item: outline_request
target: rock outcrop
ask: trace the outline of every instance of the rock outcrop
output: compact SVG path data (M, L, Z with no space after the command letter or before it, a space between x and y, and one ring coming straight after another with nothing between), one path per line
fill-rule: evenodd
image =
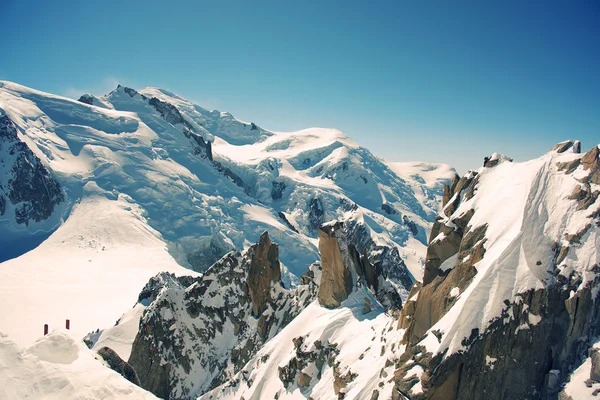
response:
M4 214L9 206L6 200L10 201L10 207L14 209L14 220L18 224L28 225L32 222L38 222L48 219L53 213L56 207L65 200L65 195L59 183L50 173L40 160L18 136L16 127L9 117L0 110L0 153L4 153L8 156L0 158L0 164L2 168L2 175L0 175L0 215Z
M323 271L318 294L319 303L323 306L333 308L340 306L341 302L347 299L353 287L353 271L355 276L357 272L351 270L354 266L349 261L348 256L344 257L338 238L342 239L341 222L336 224L323 226L319 228L318 232L319 240L319 249Z
M243 254L231 252L216 263L200 278L179 278L166 274L161 274L151 280L140 295L140 302L147 305L140 322L139 332L134 341L129 363L137 373L142 387L165 399L189 399L221 384L238 372L265 343L284 327L310 303L315 299L321 272L319 264L313 264L302 278L300 285L293 289L286 289L282 286L277 244L271 242L269 236L265 231L258 242Z
M97 353L107 364L110 368L120 374L125 378L136 385L140 386L140 381L132 367L128 363L121 359L117 353L113 350L108 347L102 347Z
M423 283L415 285L399 318L398 327L405 330L403 341L407 349L395 374L396 386L393 398L430 399L521 399L556 398L566 376L578 366L585 355L592 339L600 334L600 301L596 295L600 287L600 267L594 254L583 248L597 242L600 208L593 190L595 171L599 171L598 147L593 148L583 156L572 156L580 151L578 142L569 141L555 146L552 153L542 158L529 193L524 191L522 207L526 209L516 222L495 219L487 213L485 218L478 214L482 203L493 201L487 193L479 193L481 182L513 171L487 176L498 163L488 163L477 174L471 173L453 182L445 191L443 212L434 224L430 239ZM488 254L499 228L507 230L511 225L522 233L513 239L517 252L510 247L501 254L496 253L497 261L490 264ZM496 316L479 327L479 321L473 322L478 308L488 308L501 290L505 293L513 293L513 297L503 298L504 306ZM447 338L448 332L461 331L463 325L476 327L464 336ZM455 313L456 319L446 318L466 291L470 295ZM489 290L489 296L479 305L472 304L479 297L474 290ZM500 281L495 281L491 269L503 265ZM488 270L478 271L480 261L488 259ZM424 372L419 376L410 375L416 365ZM562 192L574 184L576 190L570 195ZM536 283L527 288L522 282L532 278ZM520 276L512 276L518 266L523 268ZM512 282L507 291L496 287ZM504 157L491 157L500 162L509 161ZM563 228L557 229L541 229L550 225Z
M271 288L273 284L280 284L281 278L281 271L278 256L278 245L272 243L266 230L261 236L258 244L252 254L246 284L252 304L252 316L259 317L267 308L268 304L271 300Z
M78 101L89 105L93 105L93 96L92 96L89 94L83 94L78 100Z
M383 306L389 310L399 310L402 305L402 299L395 286L398 281L390 282L389 276L382 267L382 260L386 260L389 250L388 248L370 248L372 242L360 240L358 232L367 233L360 229L360 225L352 222L336 221L322 225L318 230L319 248L323 272L318 294L319 303L324 307L333 308L339 307L343 301L347 299L356 286L365 286L372 291ZM409 288L413 281L409 279ZM370 252L376 256L370 257Z

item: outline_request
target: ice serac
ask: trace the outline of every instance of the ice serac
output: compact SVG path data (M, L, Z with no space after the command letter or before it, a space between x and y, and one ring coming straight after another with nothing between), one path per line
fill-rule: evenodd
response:
M139 331L134 341L130 357L128 362L137 373L142 387L165 399L190 399L217 386L237 373L264 344L281 330L311 302L315 299L320 275L320 267L317 263L310 267L298 286L292 289L285 289L280 282L280 269L277 244L271 242L269 236L265 231L258 242L243 253L233 251L211 266L201 278L183 277L177 278L165 273L151 279L140 295L139 303L146 306L140 321Z
M600 166L598 146L583 155L579 154L579 141L559 143L547 154L537 159L521 163L508 162L508 158L497 156L489 159L500 161L485 166L454 181L446 190L444 207L431 232L423 283L415 285L398 320L407 350L401 357L395 376L396 385L394 398L428 399L513 398L556 398L568 375L580 365L593 341L600 333L600 257L600 203L597 197L598 187L594 180ZM411 373L416 365L423 371L417 376Z

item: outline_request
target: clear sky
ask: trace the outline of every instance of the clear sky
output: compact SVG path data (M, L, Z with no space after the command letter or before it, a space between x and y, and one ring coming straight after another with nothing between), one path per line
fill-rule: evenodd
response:
M585 149L600 142L600 1L570 1L352 1L138 1L134 0L66 1L0 0L0 78L49 92L76 97L87 91L101 96L116 87L117 82L135 88L154 86L165 88L208 108L226 111L271 130L294 130L314 126L338 128L378 155L393 161L425 161L451 163L462 172L480 166L484 156L498 150L520 161L542 155L556 142L572 138L581 139Z

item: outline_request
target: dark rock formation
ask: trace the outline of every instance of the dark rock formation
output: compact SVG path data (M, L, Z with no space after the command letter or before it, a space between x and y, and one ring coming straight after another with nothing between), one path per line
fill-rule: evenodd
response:
M573 149L573 153L575 153L579 154L581 150L581 146L579 141L571 140L559 143L554 146L553 145L552 151L556 151L558 153L563 153L572 148Z
M143 100L147 100L147 97L141 94L135 90L131 88L127 87L125 87L119 84L117 87L117 89L122 88L124 92L133 98L136 96L140 96Z
M398 211L391 205L387 203L383 203L385 204L382 204L381 209L389 215L394 215L398 214Z
M470 338L465 338L463 344L467 346L467 351L456 353L444 359L444 354L431 357L418 346L411 349L404 355L404 359L412 359L425 369L427 376L422 382L426 395L410 397L416 399L471 399L476 398L525 399L555 398L560 385L552 383L558 375L565 376L579 364L589 345L589 340L600 333L600 303L592 298L592 288L597 287L600 282L598 278L583 290L571 297L571 290L577 289L580 281L565 278L561 282L547 289L531 290L520 295L522 301L508 304L503 314L493 321L485 332L474 331ZM396 376L399 381L397 388L401 391L403 370L399 370Z
M182 124L183 125L190 129L191 127L187 121L183 117L177 108L171 104L167 102L162 101L154 97L150 98L148 103L155 108L162 118L171 124L174 125Z
M205 141L202 135L197 134L193 132L188 129L184 128L184 134L192 140L192 144L194 148L193 153L207 159L213 163L212 145L210 141Z
M221 163L213 159L213 164L217 170L239 187L243 189L246 194L250 195L250 189L248 185L236 174L228 168Z
M246 284L252 303L252 315L257 318L266 310L268 302L271 300L270 295L270 290L273 283L280 283L281 275L280 264L278 258L278 245L272 243L266 230L261 236L258 244L252 253Z
M89 105L93 105L93 96L92 96L88 94L85 94L79 97L78 101Z
M487 168L492 168L504 161L508 161L512 163L513 159L503 155L496 153L495 153L490 157L485 157L483 166Z
M121 359L117 353L113 350L108 347L102 347L97 353L108 365L111 369L118 373L128 380L136 385L140 386L140 381L132 367L128 363Z
M281 181L273 181L272 184L271 196L273 200L280 200L283 196L283 192L286 188L286 186L285 182Z
M339 369L340 362L335 359L340 353L336 344L327 342L323 343L318 340L310 345L305 344L305 337L298 337L293 339L294 347L294 352L293 356L287 364L279 368L279 377L285 388L291 390L294 384L301 388L310 386L312 382L319 381L326 365L333 369L334 380L333 384L334 388L334 392L339 398L343 398L345 387L356 378L356 374L349 371L343 375ZM316 371L316 376L311 376L301 371L312 365Z
M293 231L297 233L299 233L297 229L292 225L283 212L279 212L278 215L281 220Z
M309 215L308 217L309 221L309 225L312 230L318 230L320 226L324 223L325 215L325 211L323 207L322 203L320 199L315 197L310 200L309 207Z
M6 151L12 157L12 164L6 164L9 160L0 160L0 164L6 173L5 177L0 177L0 210L3 215L7 207L5 197L15 206L15 221L19 224L28 225L30 221L40 222L49 218L54 211L56 206L65 200L64 193L59 183L53 177L37 156L29 149L25 143L18 138L16 127L7 115L2 115L0 119L0 150Z
M590 171L590 172L587 178L587 182L595 184L600 186L600 150L598 146L595 146L590 150L581 158L581 162L583 166L584 171Z
M450 292L463 293L477 272L474 265L484 257L487 225L469 226L469 222L476 211L472 209L457 215L456 210L459 204L469 198L477 183L477 176L470 181L456 181L446 189L444 215L434 223L428 249L424 281L413 288L399 318L399 328L406 329L403 342L408 347L395 374L396 385L393 398L430 399L555 399L560 389L562 380L580 364L593 339L600 334L600 301L595 294L600 286L600 266L591 266L592 273L584 279L577 271L566 274L561 273L560 265L567 255L571 246L578 246L593 225L591 221L574 233L565 234L563 243L555 243L547 250L555 255L549 270L556 272L544 281L544 289L522 291L514 301L505 300L505 308L484 330L474 329L461 342L464 349L452 354L445 353L431 354L420 343L427 331L446 314L456 301L456 296ZM559 171L569 174L579 168L588 172L570 198L578 203L578 210L587 209L598 197L590 188L594 174L599 168L598 151L591 149L579 162L558 165ZM578 150L576 142L555 147L554 151ZM419 379L406 373L417 365L425 370ZM410 389L420 380L423 393L412 395ZM442 341L443 331L430 331L438 340ZM594 212L586 218L595 218Z
M596 382L600 382L600 349L596 348L591 348L588 353L589 353L589 357L591 358L591 364L592 364L590 372L590 378L591 380Z
M401 257L397 248L393 246L384 246L376 244L373 240L368 228L363 224L355 220L346 221L344 228L346 242L352 245L365 259L364 264L369 263L376 272L379 283L376 287L377 292L376 296L379 302L388 310L399 310L402 306L402 299L396 288L399 287L405 296L408 294L415 281ZM389 281L394 282L392 285Z
M417 224L405 215L404 214L402 219L404 224L408 227L410 231L413 236L417 236L419 232L419 230Z

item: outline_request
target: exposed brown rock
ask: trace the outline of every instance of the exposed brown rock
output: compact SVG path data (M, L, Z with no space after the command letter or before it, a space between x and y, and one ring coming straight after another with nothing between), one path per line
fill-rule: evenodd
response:
M497 155L499 156L493 159L491 158L493 157L485 157L483 166L486 168L492 168L499 164L502 161L508 161L512 163L513 159L502 155Z
M463 190L467 190L467 192L471 192L471 198L474 192L474 188L470 190L470 187L474 182L475 177L477 176L475 172L472 172L467 175L461 177L459 181L449 189L449 193L448 201L445 202L443 208L443 212L446 216L450 217L456 210L462 201L461 197L461 193Z
M278 258L278 245L272 243L266 230L261 236L259 242L252 255L248 277L246 281L250 297L252 301L252 315L258 318L267 307L270 296L271 282L276 283L280 281L281 275L280 264Z
M587 209L590 205L594 204L600 194L600 190L592 191L591 188L590 183L586 182L582 185L584 186L579 185L575 188L569 197L569 199L573 200L577 200L578 204L577 210Z
M456 173L450 185L445 185L444 188L443 200L442 204L442 208L446 205L452 196L455 190L455 188L461 178Z
M571 161L565 162L558 162L557 165L559 171L565 171L566 174L570 174L576 170L579 165L581 164L581 160L582 159L578 158Z
M573 152L576 153L580 153L580 141L570 140L568 141L562 142L557 144L553 146L552 151L556 151L558 153L563 153L573 147Z
M583 228L575 234L566 234L565 236L567 240L570 244L579 244L581 239L587 232L591 227L591 223L589 223Z
M430 281L424 284L419 292L417 302L401 314L401 319L410 316L409 321L401 321L402 325L408 323L408 328L403 341L409 344L417 343L427 330L433 326L447 311L456 301L455 297L450 296L450 291L457 286L462 293L477 272L474 265L482 259L485 251L484 244L487 225L483 225L465 234L464 238L458 238L457 259L456 265L447 273L438 270L435 277ZM415 310L412 315L408 314L411 309ZM435 244L427 250L434 248Z
M444 261L456 254L459 248L462 237L461 233L455 230L447 230L452 229L440 222L436 221L432 233L436 231L444 233L445 236L441 239L434 242L430 242L426 256L426 260L423 280L423 284L426 285L432 281L439 273L439 268Z
M371 303L368 297L364 297L364 303L363 310L363 314L367 314L367 313L371 312Z
M303 387L307 387L310 385L312 378L311 376L303 372L300 372L298 375L298 386Z
M333 369L334 380L333 384L334 388L334 393L339 397L343 398L343 391L349 383L353 381L358 375L349 371L344 375L341 374L337 365L338 364L334 364Z
M318 299L320 304L325 307L332 308L338 307L348 296L352 290L353 285L352 274L348 266L345 265L344 259L336 233L343 228L343 224L337 223L335 224L322 227L318 229L319 247L319 251L321 256L322 272L321 281L318 293Z
M588 177L588 182L595 184L600 185L600 160L599 156L600 154L600 150L597 145L590 150L581 158L581 162L583 165L584 170L591 170L590 174Z

